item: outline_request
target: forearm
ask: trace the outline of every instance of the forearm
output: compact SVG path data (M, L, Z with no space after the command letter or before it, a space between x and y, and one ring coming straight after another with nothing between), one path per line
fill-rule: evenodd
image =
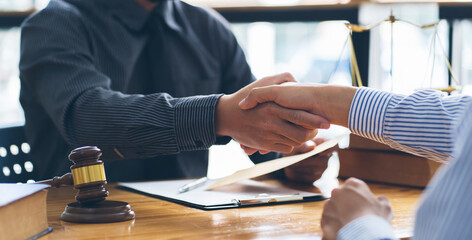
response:
M119 152L126 158L145 158L163 154L173 154L183 151L200 150L209 148L215 141L214 124L215 105L220 95L216 95L182 98L173 98L167 94L133 95L126 95L97 87L84 93L67 108L63 127L66 138L71 145L96 145L104 149L112 148Z
M399 95L366 88L361 88L356 94L351 106L349 118L349 127L352 132L361 136L385 143L397 149L417 155L439 161L443 161L451 156L453 147L452 140L452 129L460 115L462 114L467 103L472 101L472 98L466 96L444 97L442 93L431 90L420 91L408 96Z
M420 91L408 96L390 93L368 88L359 88L321 85L323 86L311 86L313 103L312 111L325 117L332 123L347 127L355 134L380 142L387 144L396 149L438 161L444 161L452 155L453 146L452 141L452 129L460 115L462 114L467 103L472 102L472 98L467 96L444 97L442 93L431 90Z

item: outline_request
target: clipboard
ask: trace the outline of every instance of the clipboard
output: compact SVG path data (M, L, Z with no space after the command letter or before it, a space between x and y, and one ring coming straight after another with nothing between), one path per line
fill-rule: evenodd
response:
M203 210L213 210L248 207L273 205L291 203L326 200L326 198L319 194L301 191L284 187L274 186L252 180L245 180L222 187L211 190L204 190L218 180L210 180L197 188L187 192L179 193L178 189L182 186L191 182L195 181L195 179L187 179L185 180L159 181L143 182L123 182L119 183L120 187L124 189L187 206Z

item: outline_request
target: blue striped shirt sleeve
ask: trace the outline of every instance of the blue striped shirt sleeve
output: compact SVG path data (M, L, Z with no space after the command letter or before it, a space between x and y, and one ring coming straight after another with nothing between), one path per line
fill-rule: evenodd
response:
M472 102L472 98L468 96L444 96L442 92L431 90L422 90L408 96L390 93L368 88L360 88L356 93L352 103L349 115L349 128L353 133L388 145L399 150L438 161L444 161L451 157L453 148L452 139L452 128L463 113L466 105L470 102Z
M393 231L390 224L384 219L378 216L372 215L366 215L368 216L361 217L349 223L339 230L338 235L338 240L384 240L395 239Z
M469 105L468 109L457 129L454 135L457 139L454 154L456 158L451 160L449 164L443 166L433 178L423 196L423 199L417 212L415 226L414 239L426 239L430 240L441 239L472 239L472 229L471 225L472 217L472 208L470 202L472 198L472 158L472 105Z
M458 104L467 109L455 130L451 131L455 147L453 155L455 158L441 168L430 183L424 194L416 215L414 235L413 239L417 240L456 239L472 239L472 228L469 226L472 219L472 208L470 204L472 184L472 163L471 159L472 153L472 104L462 104L460 100ZM391 229L383 219L374 219L374 217L369 216L356 219L342 228L338 234L338 239L368 239L372 240L385 239L392 239Z

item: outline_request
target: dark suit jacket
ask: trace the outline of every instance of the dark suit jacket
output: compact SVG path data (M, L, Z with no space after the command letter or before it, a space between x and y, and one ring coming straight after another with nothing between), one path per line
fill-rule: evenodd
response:
M28 18L22 26L20 71L21 85L21 103L25 111L27 136L32 148L31 153L39 180L68 172L71 164L67 159L68 152L77 146L92 145L102 148L108 179L112 181L140 180L189 177L198 177L206 174L208 159L207 148L216 143L225 143L230 139L217 139L215 135L214 118L216 104L222 93L232 93L254 80L242 50L224 20L213 12L174 0L162 1L152 13L147 12L133 0L52 0L46 8Z

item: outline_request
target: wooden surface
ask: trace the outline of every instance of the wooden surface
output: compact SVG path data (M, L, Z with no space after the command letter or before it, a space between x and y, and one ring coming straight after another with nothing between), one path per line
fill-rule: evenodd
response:
M321 237L320 219L324 202L295 203L282 205L210 211L204 211L157 199L115 188L117 186L112 184L107 186L110 193L108 200L116 200L129 202L136 215L135 220L125 222L108 224L77 224L60 221L60 216L67 203L73 202L76 191L69 187L57 189L50 189L48 196L48 216L49 226L53 228L53 232L40 239L160 239L285 239L289 238L304 239L317 239L316 235ZM400 187L376 184L370 184L375 194L384 195L391 199L394 211L393 227L398 237L404 237L411 236L413 223L414 209L421 193L420 189ZM285 186L307 191L317 192L316 187L285 184ZM266 180L265 182L278 185L283 184L276 180Z

